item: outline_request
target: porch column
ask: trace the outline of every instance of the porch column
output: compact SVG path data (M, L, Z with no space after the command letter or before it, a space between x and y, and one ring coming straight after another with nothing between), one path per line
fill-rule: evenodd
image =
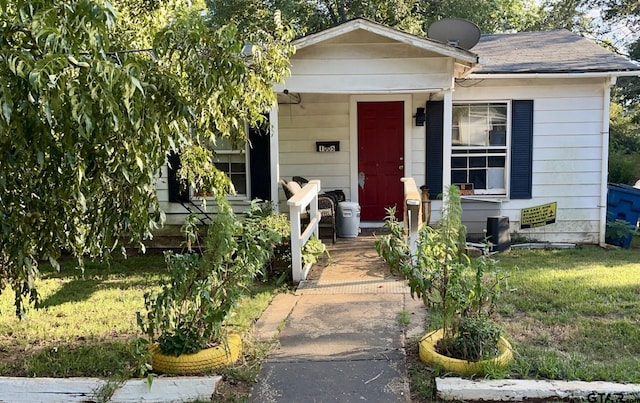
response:
M271 199L273 206L277 206L278 200L278 182L280 178L279 167L279 132L278 109L277 101L273 106L269 113L270 131L270 173L271 181L270 185L271 193Z
M451 155L452 133L452 98L453 88L450 88L444 91L443 126L443 168L442 166L443 174L443 192L451 183Z

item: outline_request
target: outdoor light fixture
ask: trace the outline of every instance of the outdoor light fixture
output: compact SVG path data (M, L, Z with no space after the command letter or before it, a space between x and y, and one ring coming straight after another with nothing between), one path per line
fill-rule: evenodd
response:
M424 126L426 121L426 117L425 108L417 108L417 110L415 116L415 125L418 126Z

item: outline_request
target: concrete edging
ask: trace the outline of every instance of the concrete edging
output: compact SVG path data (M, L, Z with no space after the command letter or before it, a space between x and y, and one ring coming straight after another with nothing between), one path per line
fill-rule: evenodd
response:
M531 400L556 399L575 401L600 402L640 402L640 384L624 384L599 381L595 382L573 381L504 379L500 380L473 380L456 377L449 378L436 378L437 396L444 400L455 401L482 401L515 402Z
M107 385L108 381L97 378L40 378L0 377L0 401L4 402L21 403L41 402L50 403L67 403L92 401L101 387ZM201 400L206 401L210 400L218 384L223 379L219 376L211 376L207 377L158 377L154 379L150 389L145 379L129 380L120 385L109 401L114 403L151 402L161 403L180 402Z

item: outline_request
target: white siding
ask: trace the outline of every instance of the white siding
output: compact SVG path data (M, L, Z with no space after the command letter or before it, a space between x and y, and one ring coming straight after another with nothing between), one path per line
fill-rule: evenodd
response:
M349 176L349 157L351 148L349 126L349 95L310 94L302 93L300 104L279 104L279 126L280 174L283 179L291 180L293 176L300 176L310 179L319 179L323 190L341 189L345 192L347 199L351 198L349 191L351 184ZM316 152L316 141L340 141L340 151L328 153ZM284 193L279 188L279 201L285 201Z
M481 82L464 82L457 86L454 95L454 101L481 101L523 99L534 99L533 182L533 198L529 200L505 200L499 204L487 202L464 202L465 216L470 233L481 234L486 225L485 210L490 211L496 206L500 206L499 214L509 217L511 230L541 241L558 242L597 243L599 232L601 173L603 98L605 85L603 80L557 80L485 80ZM556 223L539 228L520 230L521 209L544 204L557 201Z
M356 150L352 104L354 97L363 96L380 97L390 93L401 95L410 114L414 115L417 107L424 107L428 99L437 99L437 93L452 86L453 60L367 32L354 32L303 49L293 56L291 69L292 73L284 85L274 88L277 93L286 88L292 95L288 104L285 96L281 96L278 112L280 177L289 180L296 175L321 181L323 190L342 189L350 201L358 197L350 192L357 188L353 156ZM604 79L487 79L456 82L453 97L454 102L487 101L534 100L533 183L533 198L528 200L494 199L490 201L464 200L464 221L471 233L482 238L487 216L504 215L509 217L511 230L542 241L561 241L597 244L599 233L601 175L603 101L606 83ZM425 181L426 127L417 127L412 123L405 133L405 176L412 176L420 187ZM528 230L519 230L521 209L557 201L557 223ZM165 166L158 180L158 195L170 223L181 224L185 217L183 206L169 202ZM316 141L340 141L340 151L333 153L316 153ZM433 202L432 223L438 219L441 202ZM249 203L239 199L234 205L241 212ZM279 188L279 201L284 201L283 191Z
M415 126L415 119L412 122L412 128L411 149L405 152L411 152L411 161L412 165L411 170L411 175L414 179L417 186L419 187L425 184L426 166L426 126ZM425 108L429 94L419 93L421 94L414 94L412 102L413 104L412 115L415 115L417 108Z
M447 88L451 86L451 76L453 69L453 60L403 43L396 42L384 37L366 32L353 32L340 36L339 41L328 41L299 50L291 59L291 76L286 78L284 85L276 87L276 91L286 89L292 92L333 93L359 93L387 91L410 91Z

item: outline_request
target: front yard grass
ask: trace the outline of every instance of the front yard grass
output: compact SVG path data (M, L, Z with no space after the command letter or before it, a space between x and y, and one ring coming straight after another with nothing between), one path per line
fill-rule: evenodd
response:
M508 374L510 378L599 380L640 383L640 247L635 239L633 248L608 250L593 246L585 246L570 250L516 250L498 255L502 267L511 271L509 287L513 291L504 293L499 304L498 319L516 350L516 358ZM7 289L0 297L0 376L53 377L89 376L118 379L141 376L141 369L148 358L136 351L135 339L141 335L136 325L135 312L143 309L143 294L156 285L159 277L166 275L163 255L146 255L114 260L110 266L88 263L84 275L74 268L73 260L64 264L61 272L45 268L39 283L42 309L30 311L28 317L21 321L15 317L11 290ZM225 380L219 401L233 401L238 393L246 395L269 346L251 340L251 326L280 289L269 283L257 283L226 324L243 333L247 345L241 363L223 371ZM433 377L442 375L410 357L417 356L417 343L412 343L408 353L414 401L434 401Z
M497 318L515 349L515 359L507 374L507 378L573 380L593 381L598 380L628 383L640 383L640 249L636 238L632 249L605 249L594 246L585 246L567 250L515 250L497 255L502 268L511 272L509 279L510 292L504 292L498 304ZM436 402L434 381L435 377L448 375L430 368L417 359L408 363L414 401ZM410 347L408 355L413 354Z
M136 338L143 336L136 325L136 312L144 309L144 293L157 286L158 279L167 274L164 258L161 254L114 259L109 265L87 262L84 274L75 268L74 260L63 263L60 273L44 265L38 284L41 299L40 310L31 309L25 319L19 320L14 313L12 289L6 289L0 297L0 376L49 377L98 377L118 380L143 376L148 358L145 349L136 349ZM255 377L268 346L254 341L251 335L252 325L280 289L270 283L257 282L247 297L242 299L227 321L227 325L243 335L243 357L237 365L223 371L224 378L234 384L251 381Z
M580 380L601 380L640 383L640 249L605 250L597 247L586 246L571 250L515 250L499 257L504 268L514 268L509 285L515 290L503 296L498 318L517 351L516 360L511 370L511 377Z

